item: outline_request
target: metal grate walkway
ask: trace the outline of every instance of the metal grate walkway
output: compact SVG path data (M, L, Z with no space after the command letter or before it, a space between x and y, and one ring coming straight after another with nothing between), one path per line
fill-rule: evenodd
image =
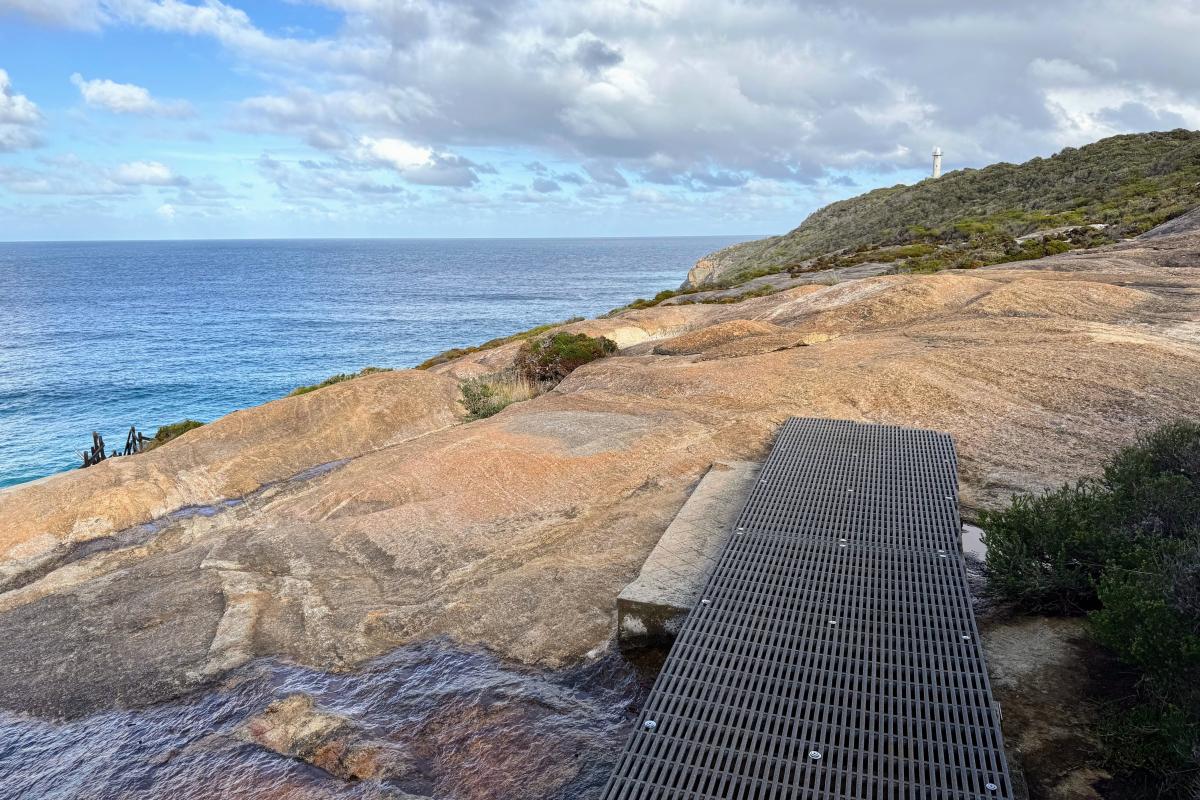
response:
M603 795L606 800L665 798L920 800L1008 800L1011 791L998 714L992 698L961 557L955 450L950 436L931 431L839 421L794 418L786 422L703 593L682 628Z

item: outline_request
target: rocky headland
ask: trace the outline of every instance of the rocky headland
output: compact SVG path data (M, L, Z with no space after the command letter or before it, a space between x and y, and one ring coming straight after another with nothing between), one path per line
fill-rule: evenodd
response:
M868 277L801 285L740 302L659 305L565 327L616 341L620 353L579 368L552 391L472 422L459 403L458 381L511 366L520 342L474 353L429 369L378 373L233 414L142 454L0 492L0 708L29 720L80 720L171 701L269 657L314 670L349 670L397 649L437 642L481 652L519 669L578 669L609 652L616 620L616 599L713 462L760 460L780 422L797 414L945 429L957 439L965 513L1001 503L1015 491L1050 487L1092 471L1109 452L1157 423L1195 414L1200 371L1200 233L1187 231L984 269ZM354 728L354 708L324 713L283 682L271 707L250 709L228 739L270 749L274 759L307 754L341 778L371 777L375 770L410 770L413 756ZM1051 772L1046 796L1087 797L1087 778ZM1037 667L1000 655L999 690ZM1009 730L1010 738L1052 748L1054 736ZM1007 632L988 640L1023 647L1028 636ZM572 773L540 785L541 797L573 780Z

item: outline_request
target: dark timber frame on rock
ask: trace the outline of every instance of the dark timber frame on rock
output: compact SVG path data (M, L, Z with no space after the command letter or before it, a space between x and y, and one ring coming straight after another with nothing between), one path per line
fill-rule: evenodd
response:
M950 436L939 432L842 421L792 418L785 424L698 603L685 621L603 795L606 800L732 798L748 800L1010 800L1012 793L997 708L992 696L961 555L955 450Z

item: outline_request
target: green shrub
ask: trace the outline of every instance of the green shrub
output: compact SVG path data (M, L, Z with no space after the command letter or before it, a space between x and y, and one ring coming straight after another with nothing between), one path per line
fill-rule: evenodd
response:
M463 404L471 419L482 419L492 416L513 403L534 397L537 392L534 386L514 371L510 370L501 373L468 379L461 382L459 386Z
M1161 798L1177 797L1181 800L1193 800L1197 795L1188 791L1197 787L1196 755L1188 753L1189 743L1196 743L1195 718L1179 707L1158 707L1139 703L1131 707L1115 705L1107 708L1099 730L1105 767L1114 773L1144 777L1140 783L1154 787L1155 794L1143 796Z
M747 300L768 296L779 292L780 288L773 286L767 285L735 295L725 296L720 296L708 299L701 299L693 302L703 304L735 304Z
M190 430L203 426L205 423L192 419L187 419L179 422L159 427L154 436L156 442L161 443L177 437Z
M1089 620L1095 637L1138 671L1137 705L1111 709L1103 733L1107 760L1127 770L1142 771L1161 777L1162 787L1176 794L1200 778L1200 532L1184 540L1156 539L1144 547L1136 563L1128 567L1115 566L1106 571L1099 583L1098 594L1103 607L1092 614Z
M1179 539L1200 528L1200 422L1179 422L1158 428L1137 445L1123 449L1114 456L1104 470L1104 482L1112 492L1116 513L1122 526L1136 533Z
M993 590L1028 611L1076 613L1098 607L1097 584L1105 569L1137 558L1148 537L1179 538L1200 527L1200 423L1180 422L1157 429L1138 444L1121 450L1111 459L1100 478L1090 478L1039 496L1023 495L1014 498L1008 508L981 514Z
M393 371L389 368L367 367L356 373L340 373L330 377L317 384L297 387L288 394L288 397L302 395L329 386L356 378L372 374Z
M616 343L605 337L591 337L581 333L575 334L561 332L549 336L527 341L522 347L516 358L515 369L521 376L534 383L558 382L580 366L615 353L617 349Z
M1018 495L1006 509L983 514L991 588L1030 612L1089 612L1089 625L1095 638L1136 671L1136 699L1108 712L1102 733L1107 769L1140 774L1161 789L1160 797L1183 796L1200 783L1200 424L1185 421L1164 426L1112 456L1101 475L1039 496Z
M146 444L142 451L151 450L189 431L204 425L206 423L191 419L187 419L182 421L162 426L158 428L151 441Z
M615 309L616 311L628 309L643 309L653 307L672 297L697 291L696 290L664 290L657 293L653 298L649 299L638 298L622 309Z
M1041 495L1019 495L1003 510L982 512L981 517L992 591L1031 612L1080 613L1097 607L1096 584L1107 561L1120 555L1120 540L1112 531L1112 505L1110 495L1098 481L1084 480Z
M1143 683L1149 694L1164 698L1194 695L1193 700L1199 699L1200 657L1200 617L1181 600L1195 601L1198 595L1197 570L1200 563L1200 536L1200 532L1189 541L1166 541L1145 547L1134 565L1110 567L1099 582L1098 593L1102 607L1089 617L1097 639L1112 649L1125 662L1138 667L1144 675Z
M489 384L479 379L469 379L459 384L463 403L472 419L477 419L489 417L497 413L505 407L494 388Z
M542 324L521 332L507 336L492 339L479 345L461 348L453 348L432 357L417 365L415 369L423 370L452 360L459 357L495 348L516 341L530 339L556 327L582 321L583 317L573 317L560 322Z

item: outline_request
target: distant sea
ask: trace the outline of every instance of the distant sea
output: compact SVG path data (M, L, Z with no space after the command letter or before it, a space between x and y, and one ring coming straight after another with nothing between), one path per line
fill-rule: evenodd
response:
M190 418L210 421L231 411L281 397L296 387L367 366L410 367L447 348L472 344L571 316L591 316L679 284L696 259L741 238L687 237L675 238L583 239L335 240L48 243L0 243L0 488L77 466L93 430L101 432L110 448L121 445L131 424L150 435L160 425Z

